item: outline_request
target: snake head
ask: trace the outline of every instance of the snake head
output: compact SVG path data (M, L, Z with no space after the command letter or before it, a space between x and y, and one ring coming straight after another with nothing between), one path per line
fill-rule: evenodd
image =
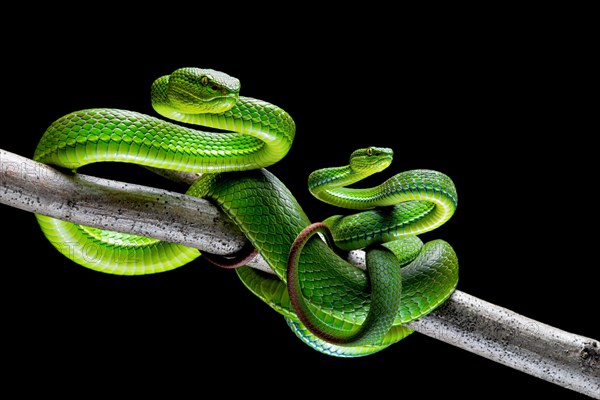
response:
M180 68L168 76L168 84L166 88L166 95L172 107L183 113L218 113L226 111L232 108L236 103L239 97L240 84L239 80L224 73L210 69L190 68Z
M373 173L380 172L386 168L391 164L393 157L393 150L389 148L372 147L368 147L356 150L351 154L349 164L354 171L364 173Z

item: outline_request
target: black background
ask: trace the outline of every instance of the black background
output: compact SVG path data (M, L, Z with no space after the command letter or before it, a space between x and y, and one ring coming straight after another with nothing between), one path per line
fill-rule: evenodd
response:
M66 33L53 29L56 19L49 19L35 38L14 40L7 50L5 93L13 129L0 137L0 148L28 157L50 122L74 110L93 107L123 108L155 115L148 98L151 81L184 65L220 69L242 80L242 95L263 99L287 109L297 123L296 141L288 156L270 169L290 188L313 221L337 212L309 196L305 180L312 169L345 163L352 150L370 145L394 148L395 162L371 184L409 168L438 169L453 178L459 193L459 210L447 224L422 238L444 238L456 249L461 266L459 290L558 328L597 339L600 335L596 320L598 269L593 254L596 249L596 147L589 142L598 129L586 125L591 118L588 51L581 41L587 33L553 23L531 26L523 20L484 21L467 25L449 22L441 27L423 15L409 29L403 25L409 18L382 22L375 30L352 21L334 29L325 18L258 27L243 21L211 32L198 21L196 36L184 35L174 27L156 32L150 26L163 15L157 11L133 29L117 13L85 22L64 18L59 21ZM308 394L319 381L334 390L344 386L350 390L387 385L397 393L439 395L458 392L464 398L479 398L486 389L500 395L516 395L522 387L540 394L559 394L561 398L581 398L575 393L417 333L377 355L347 360L324 356L303 345L287 327L282 318L245 289L234 273L197 261L172 272L151 276L123 277L106 275L72 264L52 248L41 233L32 214L1 205L4 292L8 294L3 325L18 356L10 360L12 371L35 378L56 371L62 378L54 383L85 379L91 391L116 380L134 389L162 384L182 388L213 387L228 392L244 377L255 383L245 390L258 391L281 378ZM150 185L164 184L140 168L107 166L89 168L89 173ZM219 386L213 378L224 377L228 384Z

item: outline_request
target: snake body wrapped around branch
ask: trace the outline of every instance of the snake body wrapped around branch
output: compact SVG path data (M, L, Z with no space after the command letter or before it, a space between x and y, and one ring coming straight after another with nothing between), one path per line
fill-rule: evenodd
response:
M74 112L59 119L50 126L38 144L34 157L37 161L74 170L86 164L98 162L125 162L166 169L204 173L186 193L213 201L234 221L275 272L271 275L246 267L235 269L243 283L256 295L285 317L293 331L308 345L326 354L348 357L372 354L412 333L402 325L425 314L448 298L456 286L458 265L452 247L440 240L422 244L415 235L434 228L452 216L456 202L455 186L445 175L432 171L409 171L381 187L386 195L370 189L373 198L391 198L395 200L353 208L367 209L382 206L381 210L369 210L352 217L331 217L324 225L332 229L335 243L345 249L377 246L367 257L368 265L381 265L379 276L372 267L366 272L350 264L323 240L305 233L311 222L286 186L265 168L282 159L290 149L295 135L295 123L285 110L264 101L239 96L239 81L221 72L195 68L183 68L156 80L152 86L152 104L158 113L173 120L215 128L229 132L204 132L136 112L113 109L93 109ZM77 225L36 214L44 234L59 251L75 262L92 269L113 274L136 275L166 271L186 264L200 255L198 250L149 238ZM362 332L374 332L369 327L377 326L377 334L368 333L359 340L337 341L324 339L321 331L350 332L350 336L364 325ZM359 194L358 189L331 189L327 186L321 193L325 199ZM382 149L370 148L363 151L365 161L379 160ZM373 227L369 232L355 233L352 225ZM330 184L338 178L313 179L312 187L318 187L317 181ZM385 279L388 269L397 271L394 280ZM343 168L335 170L347 179L351 174ZM383 165L388 166L392 156L385 155ZM393 304L383 313L388 297ZM341 185L347 185L351 182L342 178ZM383 306L373 307L374 300Z
M41 162L71 169L95 162L124 162L165 169L189 172L214 173L255 169L271 165L285 156L294 142L295 124L291 117L280 108L264 101L239 96L240 81L218 71L193 68L181 68L170 75L158 78L151 87L152 105L158 113L170 119L235 132L226 134L196 130L136 112L114 109L91 109L74 112L59 119L49 127L36 148L34 159ZM74 261L91 269L115 274L134 275L166 271L188 263L200 255L199 250L153 239L85 227L38 215L38 220L46 236L59 251Z

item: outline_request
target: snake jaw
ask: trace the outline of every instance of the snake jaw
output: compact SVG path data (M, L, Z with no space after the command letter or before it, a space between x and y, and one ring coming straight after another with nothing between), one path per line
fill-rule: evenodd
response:
M189 114L208 113L221 113L230 109L236 104L239 97L237 93L233 93L229 92L225 89L217 88L219 95L210 94L212 95L210 97L191 92L180 87L175 86L169 89L169 97L172 104L181 111Z

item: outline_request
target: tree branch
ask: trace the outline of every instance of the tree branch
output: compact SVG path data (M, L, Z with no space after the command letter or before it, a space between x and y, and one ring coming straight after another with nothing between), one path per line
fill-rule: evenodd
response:
M216 254L229 254L241 250L247 239L230 220L206 200L164 190L81 175L71 175L0 149L0 203L31 212L42 214L89 226L151 237L181 244ZM600 400L600 343L596 340L569 333L528 318L456 290L446 303L430 314L408 325L416 331L534 376ZM364 252L353 252L349 260L355 265L364 267ZM265 261L259 256L249 265L262 270L271 271ZM196 179L195 175L178 174L176 178L186 183Z

